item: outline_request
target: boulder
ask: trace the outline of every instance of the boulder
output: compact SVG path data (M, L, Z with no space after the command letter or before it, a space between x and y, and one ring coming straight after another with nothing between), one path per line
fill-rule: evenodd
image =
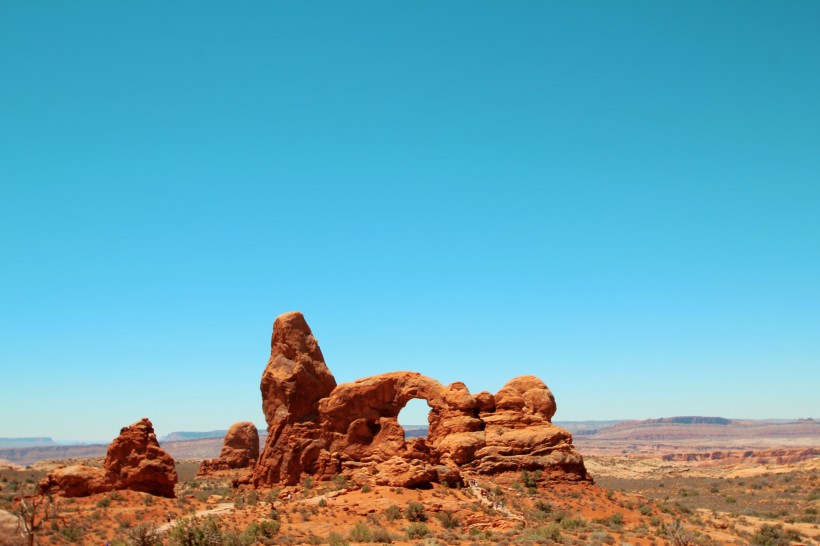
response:
M257 428L253 423L245 421L233 424L226 433L219 458L203 461L198 472L199 476L206 476L220 470L251 468L255 465L259 455L259 436Z
M58 468L48 474L39 484L41 492L47 493L58 490L64 497L82 497L111 490L105 479L105 473L104 469L80 465L72 465Z

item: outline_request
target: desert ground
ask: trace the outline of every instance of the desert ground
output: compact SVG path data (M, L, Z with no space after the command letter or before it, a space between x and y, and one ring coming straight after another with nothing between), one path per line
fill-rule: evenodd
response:
M96 494L79 498L55 498L50 516L36 532L37 544L228 544L347 544L386 543L412 545L457 544L687 545L742 544L776 545L820 543L820 456L816 448L815 423L719 425L642 423L610 425L597 435L576 435L576 441L595 484L540 483L524 472L517 482L500 484L485 476L463 476L463 483L454 487L436 484L427 489L356 485L342 476L318 483L308 478L297 486L268 489L231 486L242 471L222 471L205 478L196 476L201 459L177 460L178 483L174 500L128 490ZM29 490L54 467L80 461L51 460L25 466L11 463L0 466L0 543L9 545L24 544L13 515L19 508L19 493ZM85 464L101 466L102 458L82 459ZM192 440L191 450L201 450L204 440ZM723 425L720 436L711 429Z

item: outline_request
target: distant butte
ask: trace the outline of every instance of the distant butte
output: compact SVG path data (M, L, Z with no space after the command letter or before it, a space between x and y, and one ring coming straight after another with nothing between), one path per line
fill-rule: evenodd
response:
M250 479L255 486L294 485L308 475L323 481L341 473L359 484L369 483L405 487L428 487L433 483L459 483L472 476L493 476L502 483L520 479L521 471L529 471L538 481L591 482L579 452L573 447L571 434L550 422L557 408L553 395L541 379L531 376L513 378L495 395L485 392L472 395L461 381L445 386L435 380L414 372L391 372L338 385L327 367L317 341L301 312L281 314L274 322L270 357L261 381L263 408L268 426L268 438ZM426 399L430 409L428 437L407 439L396 418L409 399Z

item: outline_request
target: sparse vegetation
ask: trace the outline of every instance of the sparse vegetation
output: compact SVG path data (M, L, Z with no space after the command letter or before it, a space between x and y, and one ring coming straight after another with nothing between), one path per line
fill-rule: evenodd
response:
M410 501L406 507L404 513L407 520L411 522L423 522L427 521L427 516L423 504L419 503L420 502Z
M751 537L751 544L758 546L789 546L792 542L801 540L801 535L797 532L793 530L788 530L784 529L783 525L769 525L765 524Z
M385 516L387 520L392 522L401 517L402 512L400 507L396 505L390 505L385 511Z
M408 539L417 539L424 538L430 535L431 533L429 529L425 524L420 522L416 522L409 525L406 531L406 535Z
M162 535L155 524L151 523L142 523L128 530L124 541L127 546L162 546Z
M64 499L60 514L66 518L49 520L37 533L38 544L49 546L106 542L112 529L117 533L112 546L239 546L285 544L389 544L400 539L414 545L489 543L505 546L561 543L568 546L597 546L640 543L649 546L714 546L716 542L709 513L697 509L715 507L734 516L733 520L724 519L719 528L737 538L735 542L760 546L785 546L800 537L783 522L817 524L819 511L811 499L817 497L817 480L812 474L796 472L789 481L778 475L745 476L743 480L687 477L665 478L665 487L660 489L658 480L624 480L615 487L586 489L570 487L531 489L537 475L522 472L517 480L499 483L487 478L477 487L459 491L436 484L431 491L369 485L351 489L349 482L338 477L311 486L312 495L298 486L285 495L278 490L231 489L225 479L196 479L179 485L179 498L171 500L133 492L110 493L83 499ZM0 508L11 509L12 495L7 484L15 481L20 491L33 486L27 475L3 473L0 480L6 487L0 493ZM480 527L485 523L521 516L527 524L501 531ZM326 527L343 513L356 518L345 529ZM158 527L172 511L174 518L164 537L159 536ZM747 516L767 519L764 527L757 521ZM202 512L216 509L222 512L208 516ZM810 534L802 542L809 545L813 539ZM590 520L580 516L581 510L590 515ZM378 499L379 505L367 504Z

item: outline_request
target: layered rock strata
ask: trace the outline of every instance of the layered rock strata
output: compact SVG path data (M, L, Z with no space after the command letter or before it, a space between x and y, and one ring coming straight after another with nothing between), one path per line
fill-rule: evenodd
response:
M254 485L296 484L307 474L323 480L342 473L357 482L421 488L435 482L458 483L467 475L493 475L500 481L518 479L523 470L531 471L541 480L564 481L589 481L582 457L572 445L572 434L550 422L557 408L552 393L540 379L529 375L512 379L495 395L485 392L472 395L461 381L445 386L433 379L414 372L392 372L338 385L324 361L319 345L301 313L293 312L279 316L274 323L270 357L261 381L263 408L268 425L268 437L252 478ZM430 407L428 436L407 441L397 418L402 408L413 398L425 399Z

